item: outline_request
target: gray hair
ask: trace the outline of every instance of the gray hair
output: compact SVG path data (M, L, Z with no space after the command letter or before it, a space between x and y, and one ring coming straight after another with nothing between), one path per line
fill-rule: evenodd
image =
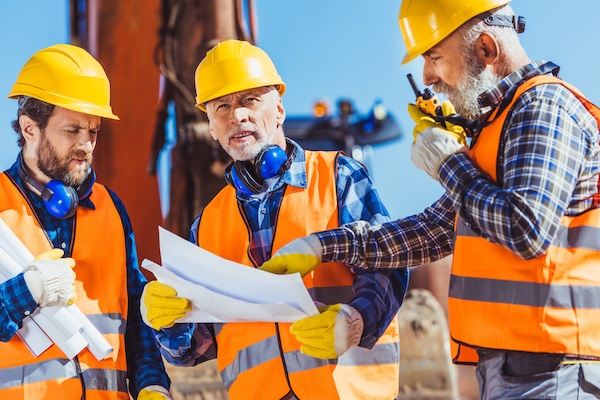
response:
M486 17L493 16L505 16L517 18L511 6L507 4L501 7L479 15L468 21L455 31L455 34L459 34L462 38L461 43L464 51L472 52L474 43L482 33L487 33L493 36L499 43L500 49L504 56L511 54L516 54L522 49L517 31L513 27L506 26L490 25L485 22Z

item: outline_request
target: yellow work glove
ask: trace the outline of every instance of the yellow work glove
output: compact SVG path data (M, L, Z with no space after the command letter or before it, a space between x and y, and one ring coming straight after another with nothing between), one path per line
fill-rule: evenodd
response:
M63 306L72 304L76 301L75 286L75 274L73 270L75 266L75 260L71 258L62 258L64 251L60 249L53 249L36 257L29 265L24 268L24 278L32 296L40 306Z
M177 319L182 318L187 312L191 310L191 303L187 299L178 297L175 289L165 284L155 281L151 281L145 287L141 296L140 309L143 321L149 326L156 330L167 327L172 327Z
M357 345L360 341L364 325L362 317L358 311L349 305L343 304L327 305L319 307L319 314L296 321L290 327L290 331L302 345L300 349L302 353L316 358L325 359L330 359L339 357L349 349Z
M173 399L169 391L165 388L161 386L157 385L153 385L145 387L138 394L137 400L171 400Z
M446 128L431 117L419 109L417 105L410 103L408 105L408 110L409 114L415 123L415 127L413 131L413 139L416 141L418 135L424 131L430 128L436 127L444 130L451 135L455 137L458 142L466 146L467 144L467 137L463 127L451 123L447 121L445 122ZM446 116L456 114L455 108L449 100L443 101L441 106L443 115Z
M260 266L259 269L265 271L278 274L289 274L299 272L303 277L315 269L321 264L322 252L322 247L320 241L317 236L312 234L305 237L296 239L282 247L267 261Z

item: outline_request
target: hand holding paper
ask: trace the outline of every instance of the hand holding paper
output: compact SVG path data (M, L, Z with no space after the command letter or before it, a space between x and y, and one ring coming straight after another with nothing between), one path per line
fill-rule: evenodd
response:
M314 270L320 265L322 257L322 246L319 239L316 235L308 235L294 240L282 247L267 261L261 265L259 269L265 271L278 274L288 274L297 272L304 276Z
M185 316L187 312L191 310L191 305L188 300L177 296L177 291L169 285L155 281L151 281L145 287L141 299L141 313L143 321L154 329L159 330L165 327L172 327L175 323L175 321Z
M148 260L142 261L142 267L153 273L158 281L174 288L178 296L190 300L192 309L175 322L291 322L319 313L299 274L277 275L269 273L219 257L162 228L159 228L160 251L163 263L162 267Z

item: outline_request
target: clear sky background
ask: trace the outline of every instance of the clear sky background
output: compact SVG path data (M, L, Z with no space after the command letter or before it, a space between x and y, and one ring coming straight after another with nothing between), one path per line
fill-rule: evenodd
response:
M378 97L395 117L404 133L404 137L395 143L376 145L367 164L391 216L397 218L418 212L438 198L443 193L439 185L411 164L410 157L411 135L413 124L406 110L407 103L414 101L414 95L406 78L406 73L412 73L422 90L421 70L422 62L418 59L406 65L400 64L405 51L397 21L400 0L254 0L258 27L257 44L269 53L288 88L283 100L288 115L308 115L315 101L326 97L334 107L340 97L351 99L360 114L367 114ZM561 66L560 76L576 86L594 102L600 103L600 63L597 16L600 9L599 0L513 0L511 4L515 11L526 18L526 30L520 37L531 59L551 60ZM16 137L9 124L16 116L16 102L5 98L21 67L34 52L49 45L68 40L68 2L64 0L21 0L3 2L0 6L0 48L3 60L0 66L0 170L9 167L17 154ZM148 60L148 68L154 68L153 60Z

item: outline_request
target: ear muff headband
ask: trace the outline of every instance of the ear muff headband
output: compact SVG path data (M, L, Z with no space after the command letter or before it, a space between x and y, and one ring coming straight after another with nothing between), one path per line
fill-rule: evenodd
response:
M277 145L269 145L264 147L255 158L254 162L246 161L240 161L232 162L227 168L225 174L225 180L239 191L247 195L257 194L266 190L267 184L265 180L282 174L289 168L295 157L296 152L296 148L293 143L287 142L290 154Z
M59 180L52 180L43 186L32 177L27 170L22 159L22 154L20 154L17 162L19 176L25 182L29 183L39 194L47 211L53 216L60 219L65 219L74 215L79 204L79 201L88 197L91 193L92 187L95 181L95 171L91 169L85 180L77 189L65 184Z

